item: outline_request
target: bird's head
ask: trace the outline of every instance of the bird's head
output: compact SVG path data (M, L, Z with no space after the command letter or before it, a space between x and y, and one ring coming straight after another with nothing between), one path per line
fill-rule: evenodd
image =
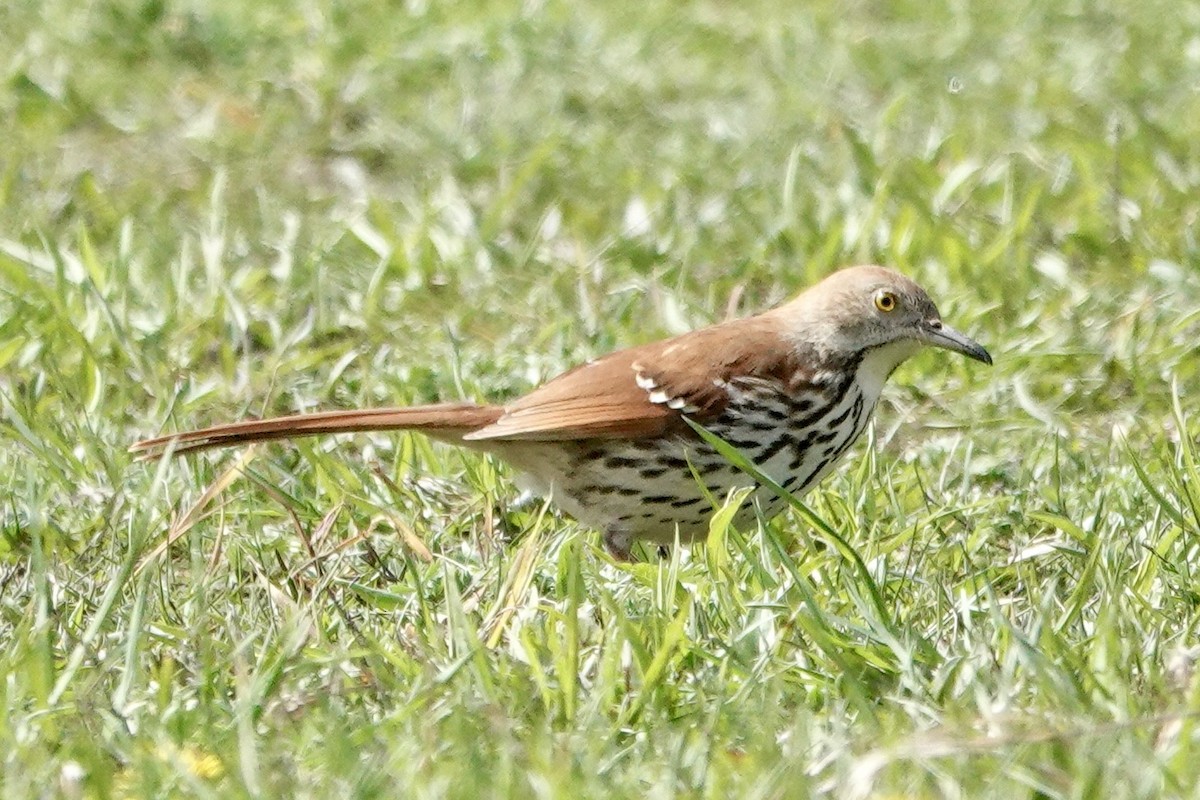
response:
M923 346L942 348L988 364L993 363L990 354L980 344L943 322L936 306L925 291L912 280L892 270L876 266L849 267L834 273L778 310L784 318L784 329L800 348L813 348L817 355L829 358L844 358L876 353L881 366L888 372Z

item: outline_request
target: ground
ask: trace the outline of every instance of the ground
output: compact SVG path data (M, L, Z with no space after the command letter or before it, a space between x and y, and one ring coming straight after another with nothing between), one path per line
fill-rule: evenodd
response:
M1176 3L724 2L267 3L52 1L0 7L0 201L0 794L4 797L960 797L1156 797L1191 795L1200 777L1197 544L1200 533L1200 358L1200 6ZM991 349L994 368L931 351L895 373L867 437L805 503L769 523L734 529L718 513L708 544L617 566L588 531L535 505L523 509L504 465L409 436L361 435L144 464L125 451L138 437L252 415L442 400L510 398L587 357L774 305L840 264L886 262L925 284L947 320Z

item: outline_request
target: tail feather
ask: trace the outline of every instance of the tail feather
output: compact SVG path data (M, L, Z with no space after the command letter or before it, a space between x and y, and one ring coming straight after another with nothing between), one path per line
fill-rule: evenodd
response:
M165 435L137 442L129 448L143 459L156 459L169 451L176 455L214 448L233 446L255 442L327 434L371 431L404 430L420 431L442 439L461 441L466 434L492 424L504 413L502 407L468 404L439 404L423 406L375 409L330 411L216 425L208 428Z

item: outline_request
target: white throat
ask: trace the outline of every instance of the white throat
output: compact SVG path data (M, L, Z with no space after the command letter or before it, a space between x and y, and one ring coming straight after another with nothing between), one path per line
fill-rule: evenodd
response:
M872 405L878 400L885 382L893 371L902 363L921 349L921 344L915 340L903 339L869 350L858 367L857 380L867 404Z

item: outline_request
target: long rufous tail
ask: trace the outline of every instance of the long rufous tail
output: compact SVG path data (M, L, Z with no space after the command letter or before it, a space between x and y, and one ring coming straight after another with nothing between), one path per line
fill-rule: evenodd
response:
M503 412L500 406L485 406L463 403L377 409L330 411L224 424L202 429L165 435L137 442L129 448L143 459L157 458L169 451L176 455L214 448L232 446L254 442L325 434L391 430L415 430L444 440L459 441L466 434L496 422Z

